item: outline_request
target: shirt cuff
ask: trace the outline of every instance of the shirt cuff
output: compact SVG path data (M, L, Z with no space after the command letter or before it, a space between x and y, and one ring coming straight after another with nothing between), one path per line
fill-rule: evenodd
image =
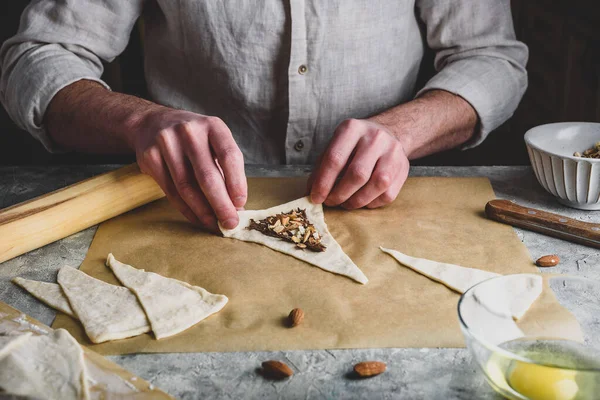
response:
M60 84L56 85L53 90L44 94L43 103L39 104L43 110L42 119L49 104L54 97L59 91L73 83L82 80L88 80L96 82L100 84L108 90L112 89L103 81L95 77L82 75L84 76L72 77L69 79L62 79ZM54 142L48 134L45 126L40 122L39 126L36 124L32 126L29 132L38 140L41 142L48 152L53 153L66 153L67 151Z
M110 91L110 87L98 77L98 70L90 67L79 58L72 54L68 54L51 49L44 49L42 57L23 57L14 68L20 72L10 77L7 83L4 102L7 110L15 122L43 144L50 153L61 153L66 151L52 141L43 124L44 115L50 102L61 89L73 83L84 79L97 82Z
M459 96L465 100L473 107L479 118L479 123L473 136L468 142L462 145L459 149L464 150L475 147L483 142L489 133L495 129L512 116L526 83L519 82L506 71L499 71L498 62L505 61L480 57L476 59L461 60L453 62L447 65L428 81L424 87L416 94L415 98L430 90L444 90Z

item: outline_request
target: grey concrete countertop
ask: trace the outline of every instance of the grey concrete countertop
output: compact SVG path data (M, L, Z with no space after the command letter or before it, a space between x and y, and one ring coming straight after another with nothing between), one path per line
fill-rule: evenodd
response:
M110 359L176 397L186 399L209 398L282 398L288 399L327 398L485 399L497 399L501 398L488 387L466 349L447 349L382 349L297 351L228 353L141 354L109 357ZM93 227L64 239L0 264L0 299L50 326L56 313L10 283L10 279L17 276L46 281L55 281L58 268L64 265L76 267L83 261L96 229ZM600 222L600 213L581 211L565 208L541 188L529 167L416 167L411 170L411 176L484 176L490 178L497 197L517 200L520 204L555 212L585 221ZM46 167L0 167L0 208L7 207L118 167L114 165L98 166ZM552 273L567 273L600 280L600 252L591 248L517 229L518 236L528 248L533 260L544 254L557 253L562 259L560 266L552 269ZM261 362L269 359L277 359L287 362L295 371L294 378L281 382L265 381L256 372ZM345 377L355 363L367 359L381 360L388 364L388 371L384 374L368 380L353 380ZM308 167L271 167L247 166L247 176L299 176L309 173Z

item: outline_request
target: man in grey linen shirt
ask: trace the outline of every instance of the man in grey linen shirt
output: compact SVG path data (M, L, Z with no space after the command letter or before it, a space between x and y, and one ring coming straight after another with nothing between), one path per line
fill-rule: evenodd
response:
M243 163L318 163L308 183L312 201L350 209L382 207L396 198L408 174L409 160L458 146L475 146L513 113L527 85L526 70L527 48L515 39L508 0L263 0L259 1L129 0L33 0L23 13L18 33L3 44L0 53L0 99L15 122L42 142L48 150L106 153L135 152L140 168L158 182L173 205L191 221L215 229L217 220L230 229L238 224L236 209L244 206L248 194ZM144 22L145 75L152 102L111 91L100 79L103 61L110 61L124 50L135 21L142 15ZM436 75L422 88L414 87L426 45L435 52Z

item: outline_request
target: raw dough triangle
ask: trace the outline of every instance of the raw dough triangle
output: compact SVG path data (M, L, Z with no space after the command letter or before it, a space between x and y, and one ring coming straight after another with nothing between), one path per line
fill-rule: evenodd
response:
M502 317L513 317L517 320L522 317L535 301L541 294L543 289L543 280L541 276L532 274L517 274L505 276L503 279L486 282L480 285L474 295L478 302L484 306L490 312Z
M258 243L311 264L324 270L346 276L365 285L369 281L364 274L344 252L341 247L334 239L329 231L325 222L322 204L313 204L307 196L299 199L277 206L262 210L250 210L238 211L239 223L236 228L229 230L219 226L224 236L244 241ZM251 218L257 221L281 213L286 213L297 208L305 209L307 218L315 227L322 237L322 243L327 249L323 252L315 252L299 249L293 244L277 238L268 236L258 231L245 229L249 226Z
M0 340L0 356L0 387L9 394L24 396L28 398L58 399L62 400L77 399L89 399L86 370L83 351L75 339L65 329L59 329L47 335L36 335L28 334L20 335L9 341Z
M491 313L483 306L479 302L475 296L468 296L463 298L460 306L461 314L463 321L467 326L470 333L477 335L480 340L484 340L494 345L498 345L502 343L517 339L526 336L510 316L506 317Z
M100 343L111 340L123 339L151 331L150 326L144 312L135 295L128 288L112 285L94 278L74 268L68 267L62 267L58 274L58 282L68 299L71 307L83 325L88 336L93 343Z
M140 270L116 260L113 255L109 254L107 260L107 264L122 284L134 292L145 310L156 338L161 339L174 335L183 331L222 309L228 301L227 296L213 294L200 287L190 285L175 279L167 278L155 273Z
M395 250L380 247L381 250L395 258L398 262L431 279L440 283L461 294L474 285L485 280L493 277L500 276L500 274L477 269L464 267L452 264L443 263L425 259L412 257Z
M30 280L19 277L16 277L11 281L16 284L47 305L72 317L77 318L71 308L67 298L61 289L60 285L52 283Z
M492 281L485 286L485 290L478 290L474 295L477 301L489 311L499 317L520 319L540 295L542 291L543 282L541 277L533 274L516 274L506 277L501 281ZM490 278L501 276L500 274L477 269L464 267L452 264L442 263L426 259L412 257L397 251L380 247L380 249L394 257L397 261L413 270L462 294L473 286Z

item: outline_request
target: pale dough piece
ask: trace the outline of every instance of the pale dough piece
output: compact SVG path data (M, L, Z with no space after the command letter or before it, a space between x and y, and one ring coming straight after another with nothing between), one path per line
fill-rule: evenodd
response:
M47 305L64 313L72 317L77 318L71 308L67 298L58 284L51 283L31 280L18 277L16 277L11 281L16 284Z
M89 399L89 395L83 350L72 336L65 329L59 329L47 335L21 335L9 343L4 343L5 347L0 351L3 355L0 359L0 388L10 394L35 398L66 400L73 399ZM4 344L0 340L0 347Z
M0 335L0 360L7 355L12 351L18 347L25 343L32 334L31 332L24 332L20 334Z
M126 338L149 332L151 329L145 314L135 295L128 288L112 285L94 278L74 268L68 267L62 267L58 274L58 282L68 299L73 310L83 325L88 336L92 342L97 343Z
M365 285L369 281L364 274L344 252L341 247L332 236L326 226L322 204L313 204L307 196L290 202L263 210L250 210L238 211L239 223L236 228L229 230L219 225L221 231L225 237L233 238L244 241L258 243L306 262L327 271L346 276ZM249 225L252 218L256 221L281 213L285 213L299 208L306 210L306 215L310 223L314 225L322 238L321 242L327 249L323 252L315 252L307 250L301 250L292 243L273 237L268 236L258 231L246 229Z
M485 286L488 290L478 290L477 300L491 312L500 317L512 317L518 319L522 317L542 292L542 277L531 274L516 274L503 279L504 284L496 281ZM412 257L397 251L380 247L382 251L389 254L402 264L462 294L473 286L491 278L501 276L500 274L477 269Z
M442 284L459 293L463 293L468 289L478 283L490 278L500 276L500 274L495 273L473 268L469 268L456 265L438 262L426 259L412 257L395 250L380 247L381 250L395 258L400 263L429 278Z
M525 336L512 318L500 316L489 312L486 307L482 306L474 296L463 297L461 304L461 314L463 321L468 327L471 334L475 334L479 339L490 343L496 345L523 337Z
M164 277L155 273L140 270L116 260L113 255L109 254L107 260L107 264L122 284L135 293L143 307L157 339L161 339L174 335L183 331L222 309L228 301L227 296L213 294L200 287L194 287L177 280Z
M541 294L543 289L543 280L541 276L530 274L517 274L507 276L500 280L491 281L482 283L473 294L480 303L491 312L499 316L506 317L521 318Z

